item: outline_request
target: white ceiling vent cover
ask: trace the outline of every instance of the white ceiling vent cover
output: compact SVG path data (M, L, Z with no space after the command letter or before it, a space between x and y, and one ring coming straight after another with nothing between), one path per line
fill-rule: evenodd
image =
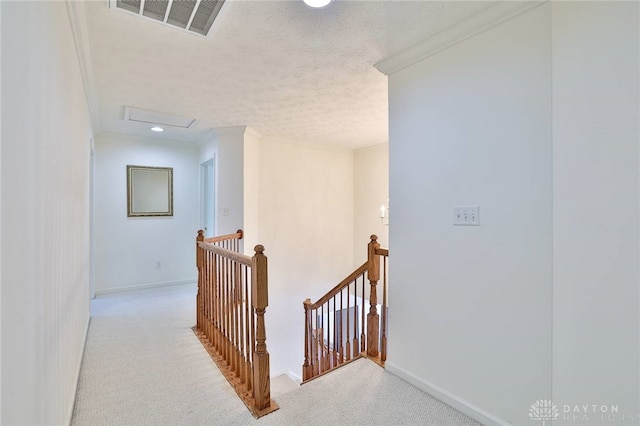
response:
M184 118L176 116L145 110L129 107L124 107L124 120L126 121L143 123L148 124L155 124L174 127L185 128L189 128L195 121L195 119Z
M205 36L207 35L225 0L109 0L110 6L136 14Z

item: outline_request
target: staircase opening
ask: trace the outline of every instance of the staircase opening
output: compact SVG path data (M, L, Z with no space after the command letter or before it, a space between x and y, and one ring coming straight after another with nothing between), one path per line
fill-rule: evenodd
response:
M317 301L313 303L308 299L303 302L305 313L305 349L303 369L303 383L333 370L354 360L365 356L372 359L383 366L387 356L387 286L388 278L387 269L388 249L381 248L376 236L372 234L368 249L368 260Z

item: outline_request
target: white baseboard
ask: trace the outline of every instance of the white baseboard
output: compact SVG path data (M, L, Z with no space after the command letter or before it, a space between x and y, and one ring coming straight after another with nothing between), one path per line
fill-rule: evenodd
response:
M486 411L478 407L462 398L442 388L419 377L396 365L388 361L385 364L385 370L397 376L459 411L484 425L509 425L509 423Z
M299 384L302 382L302 377L290 371L289 371L286 373L290 379Z
M148 289L152 288L179 285L192 284L196 284L196 279L187 279L185 280L178 280L161 282L140 284L127 286L107 288L108 289L96 289L95 292L96 295L106 294L120 292L136 290Z
M86 344L91 318L89 314L85 325L84 338L82 344L82 348L79 360L75 370L75 378L76 378L73 390L73 398L70 405L67 409L67 420L66 424L69 425L71 424L74 409L75 405L75 402L82 364L84 357L86 346Z
M299 384L302 382L302 377L290 371L278 370L279 371L274 371L270 373L270 377L271 379L284 375L288 376L291 380Z
M287 372L283 370L279 370L277 371L271 371L270 374L270 378L274 379L272 378L278 377L282 375L287 374Z

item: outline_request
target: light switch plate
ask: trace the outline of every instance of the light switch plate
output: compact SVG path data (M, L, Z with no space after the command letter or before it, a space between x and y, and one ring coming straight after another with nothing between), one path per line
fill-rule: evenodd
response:
M479 206L453 206L453 225L462 226L480 226L479 217Z

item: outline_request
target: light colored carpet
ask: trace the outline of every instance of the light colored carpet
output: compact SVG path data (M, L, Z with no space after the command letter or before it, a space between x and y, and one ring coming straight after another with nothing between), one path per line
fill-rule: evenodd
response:
M241 425L252 424L275 425L346 424L379 425L479 425L475 421L392 375L368 360L359 360L300 387L294 386L285 378L273 379L272 397L280 407L278 411L256 420L249 412L219 371L191 330L195 317L195 285L183 285L99 296L92 304L92 315L71 425Z

